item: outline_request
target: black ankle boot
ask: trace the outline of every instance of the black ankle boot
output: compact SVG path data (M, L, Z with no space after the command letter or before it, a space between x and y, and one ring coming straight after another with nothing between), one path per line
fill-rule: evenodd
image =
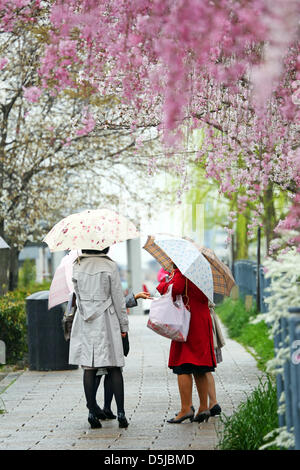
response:
M101 422L99 420L92 412L89 412L88 418L88 422L90 423L92 429L98 428L102 428Z
M104 408L103 407L103 411L106 417L106 419L115 419L118 417L110 410L112 409Z
M129 424L126 418L125 413L118 413L119 428L127 428Z
M102 420L106 420L107 416L105 411L103 410L97 405L93 413L91 414L94 414L97 418Z

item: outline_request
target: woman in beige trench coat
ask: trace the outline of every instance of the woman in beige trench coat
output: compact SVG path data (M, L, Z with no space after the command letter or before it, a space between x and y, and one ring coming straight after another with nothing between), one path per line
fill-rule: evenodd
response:
M125 364L124 357L122 338L128 331L128 317L117 264L107 256L108 249L101 251L82 250L82 255L75 263L73 267L73 281L76 298L77 309L72 328L70 340L69 363L82 366L84 370L83 381L87 404L89 411L88 421L93 428L102 426L98 417L101 413L101 409L97 406L95 392L101 375L109 374L117 406L118 421L120 427L127 427L128 423L126 419L124 408L124 390L122 368Z

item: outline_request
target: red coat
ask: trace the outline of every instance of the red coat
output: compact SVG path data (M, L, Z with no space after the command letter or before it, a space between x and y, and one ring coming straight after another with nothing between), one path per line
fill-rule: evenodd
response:
M168 367L177 366L186 363L203 366L216 367L216 362L213 344L212 323L208 305L208 299L196 285L187 279L187 294L189 301L191 316L189 331L187 341L183 343L172 341L171 344ZM185 295L186 279L177 268L172 278L168 283L164 280L156 287L160 294L165 294L169 285L172 284L172 293L175 301L176 295L183 295L184 304L188 304Z

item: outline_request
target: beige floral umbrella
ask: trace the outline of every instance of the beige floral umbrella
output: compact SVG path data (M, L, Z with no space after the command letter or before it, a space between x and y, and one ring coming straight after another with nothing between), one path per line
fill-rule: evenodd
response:
M46 236L43 241L47 243L51 252L67 250L92 249L97 250L101 250L107 247L126 240L139 237L140 235L137 229L133 223L123 216L109 209L103 208L104 209L88 210L84 211L67 216L55 225Z

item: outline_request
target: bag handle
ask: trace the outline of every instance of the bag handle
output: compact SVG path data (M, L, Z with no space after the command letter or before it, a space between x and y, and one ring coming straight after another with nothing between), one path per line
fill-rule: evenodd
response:
M190 310L189 299L188 295L187 294L187 289L188 279L186 278L185 288L185 292L184 297L186 297L187 301L186 305L184 306L189 310Z

